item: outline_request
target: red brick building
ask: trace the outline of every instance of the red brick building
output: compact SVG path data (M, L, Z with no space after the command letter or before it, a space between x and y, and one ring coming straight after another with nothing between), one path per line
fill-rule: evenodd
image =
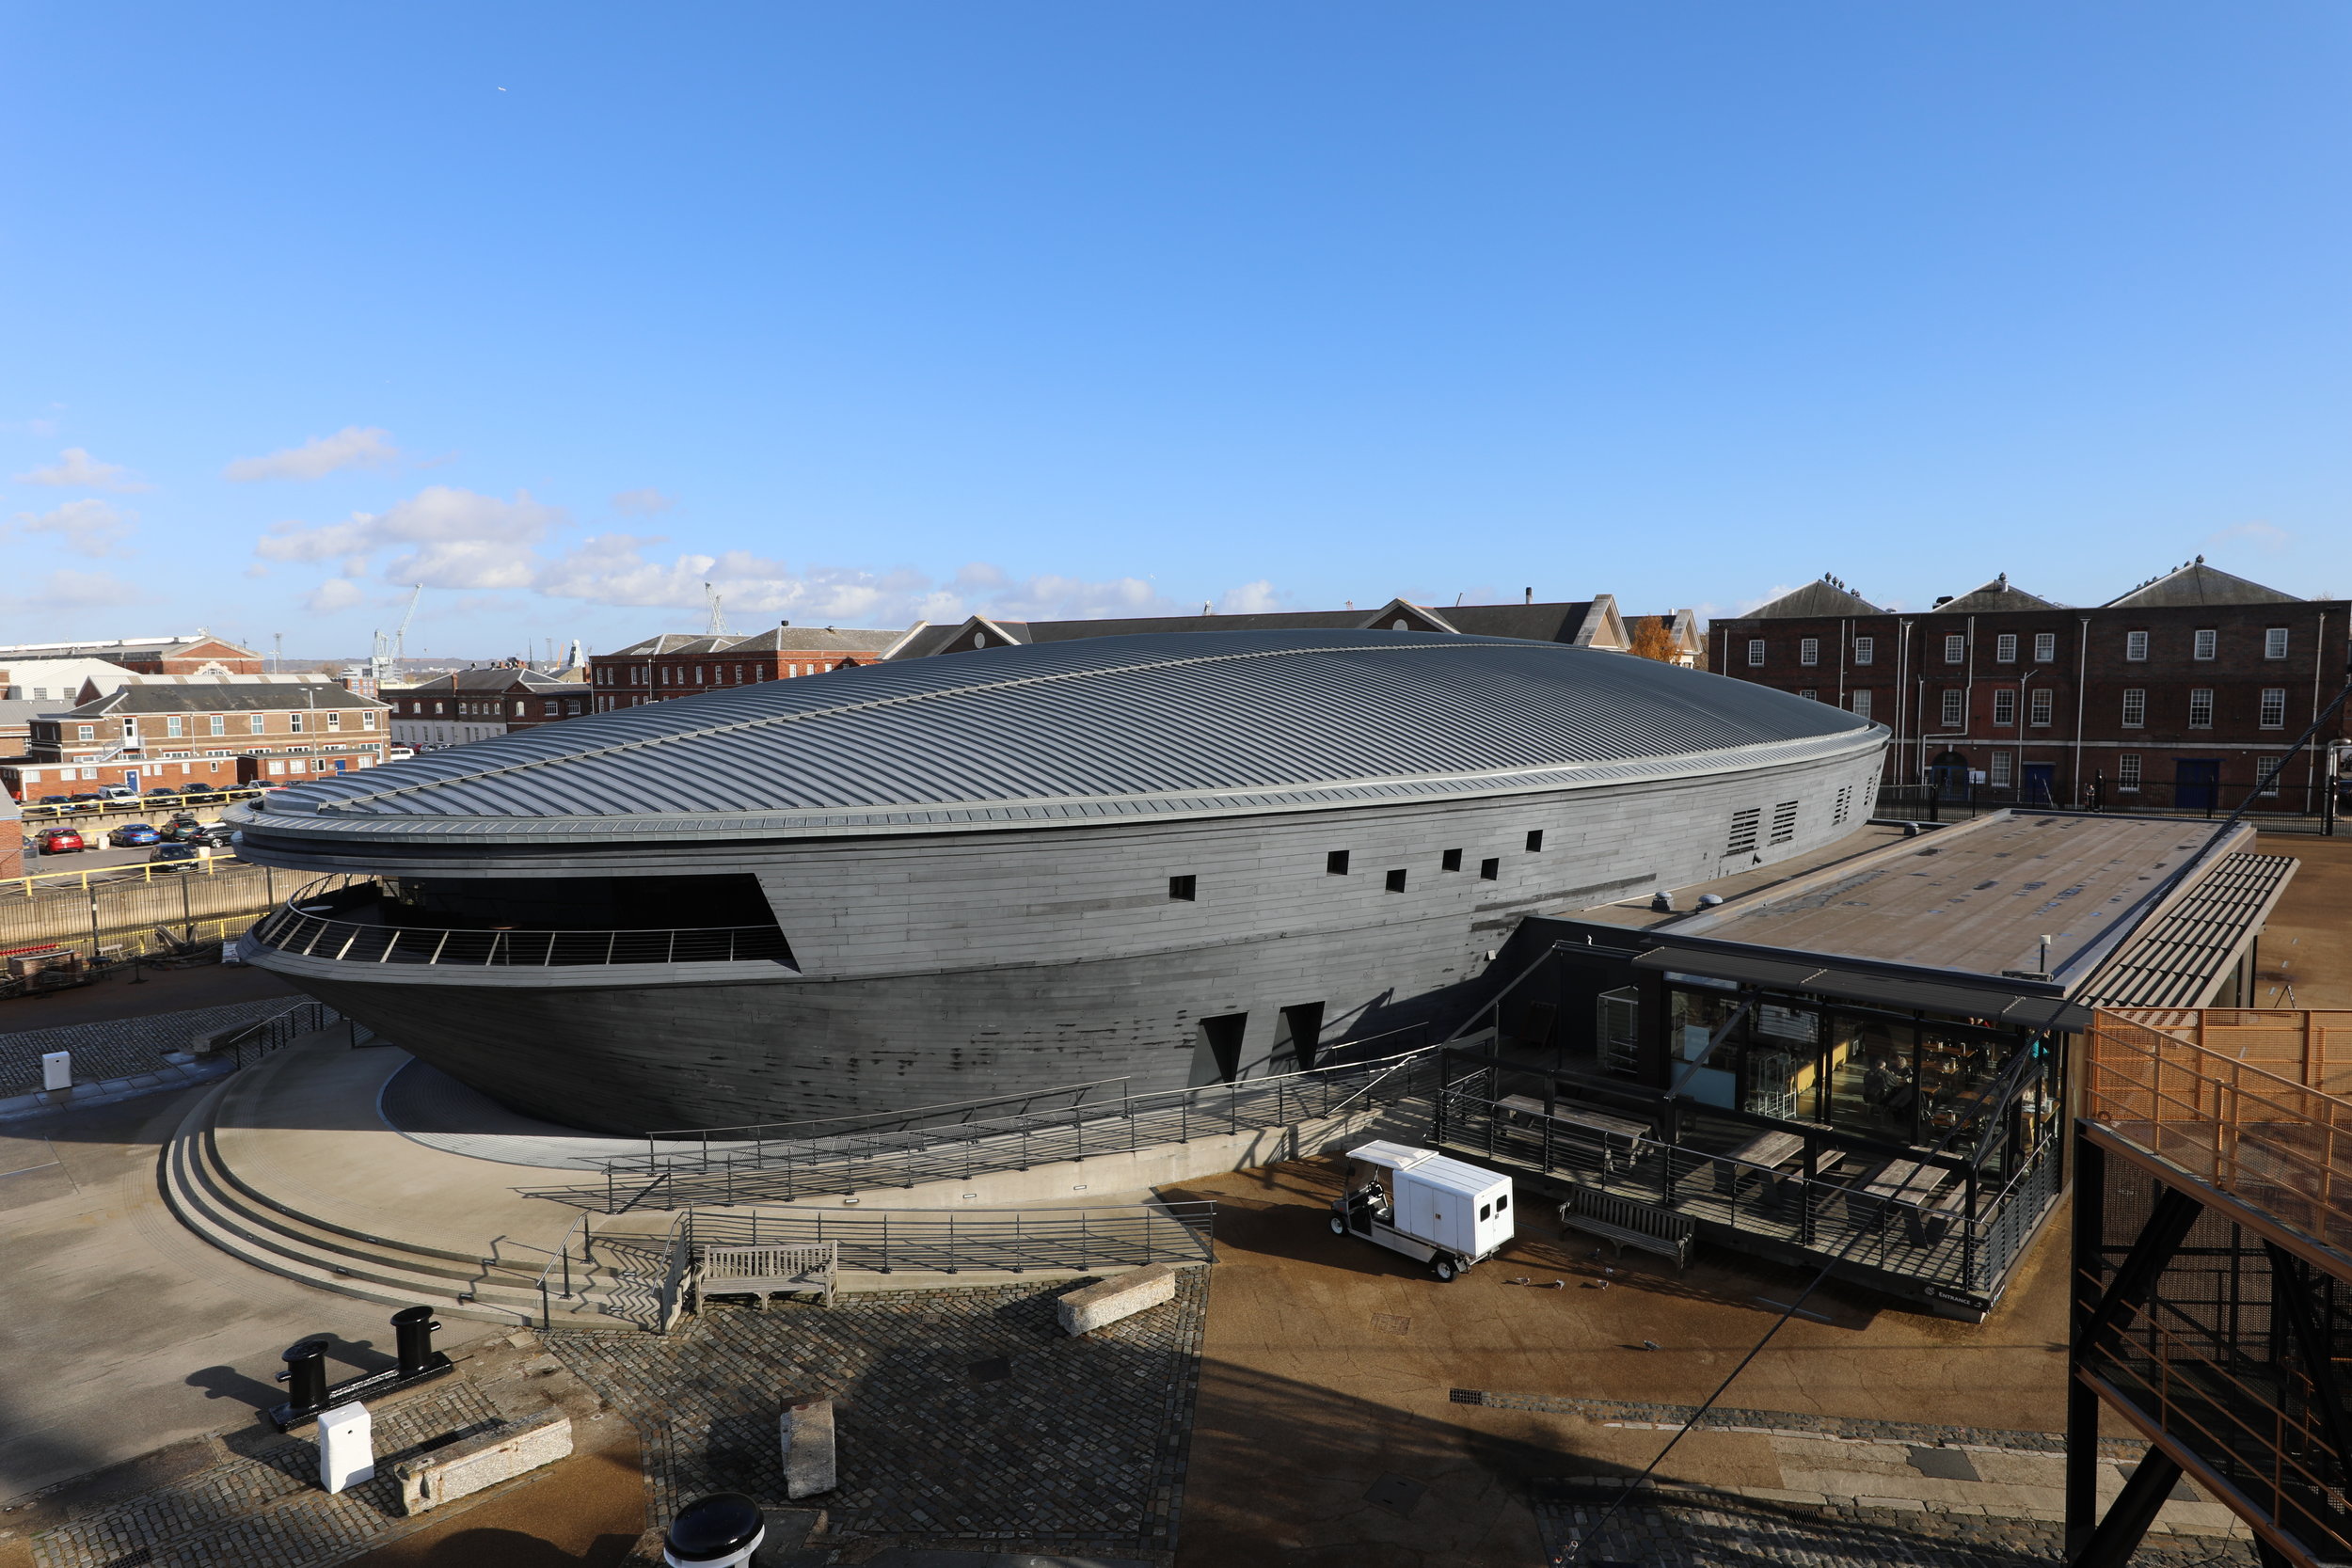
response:
M590 688L586 683L513 664L461 670L412 687L387 689L382 694L393 709L393 741L421 750L438 749L558 721L590 712Z
M624 708L718 688L792 678L850 666L876 662L907 635L903 632L866 628L795 628L787 622L773 629L747 636L663 634L613 652L591 657L590 682L596 712Z
M124 687L61 714L33 719L25 755L0 763L0 784L24 804L116 786L143 790L161 785L279 784L378 765L390 737L387 704L332 684L316 682L280 685L143 685Z
M1885 780L2029 803L2203 811L2233 809L2340 688L2346 668L2347 600L2306 601L2205 565L2201 557L2095 608L2068 607L2019 589L2002 578L1920 612L1885 611L1827 577L1740 617L1715 620L1708 632L1713 670L1851 709L1893 731ZM2315 812L2326 791L2328 746L2345 735L2343 714L2283 768L2273 794L2256 800L2256 809Z
M81 658L100 659L143 674L264 674L264 656L200 631L187 636L93 641L78 642L0 645L0 669L14 663Z

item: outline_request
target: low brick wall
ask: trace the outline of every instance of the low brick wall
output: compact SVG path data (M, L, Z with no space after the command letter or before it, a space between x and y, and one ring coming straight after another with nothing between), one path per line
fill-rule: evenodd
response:
M523 1422L510 1422L481 1434L395 1465L393 1473L400 1485L404 1513L415 1515L565 1457L574 1450L570 1417L554 1410Z

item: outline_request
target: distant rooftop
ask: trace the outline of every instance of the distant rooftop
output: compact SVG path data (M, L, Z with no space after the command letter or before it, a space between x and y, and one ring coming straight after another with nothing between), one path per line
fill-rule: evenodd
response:
M1730 620L1832 617L1852 615L1877 615L1885 611L1861 597L1840 581L1825 573L1824 577Z
M2207 565L2201 555L2185 564L2152 578L2108 603L2105 608L2173 608L2218 605L2304 602L2299 598Z
M2068 607L2012 586L2004 572L1992 581L1936 606L1937 611L1948 613L1981 613L2001 611L2063 609Z

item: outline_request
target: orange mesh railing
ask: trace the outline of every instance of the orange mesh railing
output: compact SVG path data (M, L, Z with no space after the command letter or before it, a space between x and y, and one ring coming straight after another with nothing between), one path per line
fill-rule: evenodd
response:
M2330 1063L2329 1043L2352 1052L2352 1014L2247 1009L2099 1010L2086 1037L2083 1117L2342 1255L2352 1278L2352 1102L2323 1088L2352 1065Z

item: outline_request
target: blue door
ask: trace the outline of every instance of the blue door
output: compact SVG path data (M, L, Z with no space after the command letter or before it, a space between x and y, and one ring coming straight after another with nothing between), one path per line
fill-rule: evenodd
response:
M140 773L135 769L126 769L122 775L122 784L135 793L140 786Z
M2177 809L2210 811L2218 805L2218 760L2175 759L2174 804Z
M2024 763L2020 803L2037 806L2048 806L2053 804L2054 763Z

